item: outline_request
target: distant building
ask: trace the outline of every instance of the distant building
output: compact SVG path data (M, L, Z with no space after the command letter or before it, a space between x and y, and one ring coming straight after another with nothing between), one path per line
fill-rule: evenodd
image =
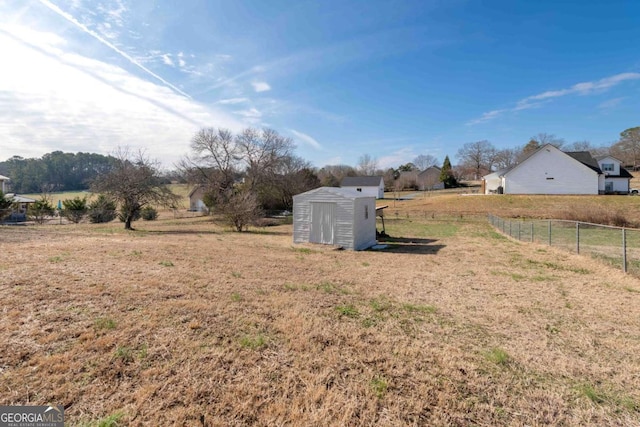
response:
M368 196L372 196L378 199L384 198L384 180L382 176L360 176L356 177L344 177L341 183L341 188L350 189L354 190Z
M629 190L629 183L632 176L622 165L620 160L610 156L606 156L596 160L588 151L564 152L549 143L532 153L515 166L483 176L484 193L527 194L627 194Z
M444 182L440 180L441 170L442 169L436 166L432 166L417 174L417 182L419 190L439 190L445 188Z

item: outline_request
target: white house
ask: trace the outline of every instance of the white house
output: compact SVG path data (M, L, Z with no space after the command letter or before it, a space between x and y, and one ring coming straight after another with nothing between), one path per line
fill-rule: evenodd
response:
M483 177L484 194L496 193L515 194L601 194L607 192L628 192L630 174L620 166L620 161L608 156L602 159L600 163L593 158L589 152L563 152L551 144L547 144L535 151L515 166L502 171L492 173ZM609 178L600 168L605 165L608 169L612 167ZM626 191L625 187L624 180L626 180Z
M633 176L622 166L622 162L618 159L612 156L603 156L597 158L598 165L603 174L599 188L599 191L606 194L619 193L627 194L630 189L630 181Z
M384 198L384 181L382 176L360 176L358 177L344 177L341 183L341 188L350 189L360 192L364 195L376 197L374 198L379 199Z
M345 249L356 250L364 250L376 244L376 209L374 197L365 195L355 190L335 187L322 187L293 196L293 243L319 243L339 246Z

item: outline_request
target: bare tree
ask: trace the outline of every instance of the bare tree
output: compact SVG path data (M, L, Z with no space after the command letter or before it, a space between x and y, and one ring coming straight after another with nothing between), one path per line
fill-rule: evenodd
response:
M620 133L620 140L614 144L611 150L627 164L633 165L633 170L637 170L640 162L640 127L636 127L632 128L629 128Z
M549 134L543 132L531 137L529 142L535 141L539 148L547 144L550 144L560 149L565 143L564 139L556 137L554 134Z
M491 172L496 154L496 148L487 140L465 143L459 150L456 157L460 160L460 165L464 168L472 169L476 180L486 172Z
M245 130L237 136L236 141L239 157L245 163L246 184L252 192L254 190L264 182L270 179L285 159L291 156L295 147L292 139L281 136L276 131L269 129L258 130L250 128Z
M359 174L366 176L374 176L378 167L377 164L377 159L373 157L368 154L365 154L359 157L358 163L356 168Z
M226 223L232 226L236 231L241 232L245 230L258 219L262 216L262 211L256 195L246 189L238 191L234 191L226 197L226 202L219 207L219 211Z
M593 150L594 148L590 142L585 140L581 141L576 141L572 143L563 146L563 151L570 152L589 151L589 152Z
M506 169L512 167L516 165L521 154L521 149L513 149L508 148L496 151L494 162L495 169Z
M198 131L192 139L191 144L192 155L185 158L177 165L188 182L205 186L210 194L222 194L233 187L240 160L239 152L234 136L229 130L223 129L206 128Z
M413 163L419 171L423 171L430 167L438 165L439 163L438 159L430 154L424 155L421 154L414 159Z
M346 165L327 165L318 170L317 174L319 179L322 186L326 186L339 187L344 177L351 176L357 176L357 172L352 166Z
M138 216L144 207L152 205L158 205L168 207L174 207L180 198L162 183L157 162L151 160L141 151L134 154L127 149L119 148L115 154L116 161L110 171L97 176L91 184L92 192L106 194L119 204L121 213L127 230L133 230L131 223Z

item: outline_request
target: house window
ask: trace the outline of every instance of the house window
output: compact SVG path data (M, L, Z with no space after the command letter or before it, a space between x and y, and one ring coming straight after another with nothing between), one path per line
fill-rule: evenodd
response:
M603 163L602 166L602 170L605 172L613 172L614 170L614 164L610 163Z

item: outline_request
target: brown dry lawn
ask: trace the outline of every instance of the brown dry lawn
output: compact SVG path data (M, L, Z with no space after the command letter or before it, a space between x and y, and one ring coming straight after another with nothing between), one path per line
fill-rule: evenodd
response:
M290 224L241 233L229 232L205 218L164 219L137 223L139 231L125 233L120 223L13 227L0 227L0 292L2 299L0 322L0 404L64 404L68 425L176 425L180 426L273 425L317 426L492 425L640 425L640 281L590 259L543 246L517 242L497 234L483 219L467 218L468 210L486 213L457 195L432 200L440 215L426 215L425 199L395 205L400 214L387 217L387 231L393 238L387 251L349 252L322 246L292 244ZM444 219L445 202L456 215ZM491 203L492 197L480 198L477 204Z

